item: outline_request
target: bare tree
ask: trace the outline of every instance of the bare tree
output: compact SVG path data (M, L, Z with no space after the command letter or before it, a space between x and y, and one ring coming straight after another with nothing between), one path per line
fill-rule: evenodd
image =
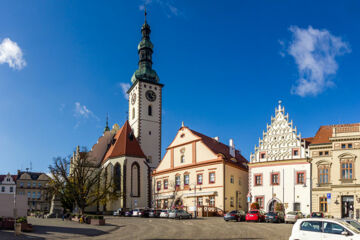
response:
M82 215L86 207L99 203L105 203L107 199L112 199L116 193L113 187L113 181L106 181L104 177L106 169L93 163L90 158L88 152L81 152L83 153L71 162L71 172L70 169L70 158L55 158L53 164L49 166L50 171L53 176L52 185L53 191L66 201L74 202L79 208Z

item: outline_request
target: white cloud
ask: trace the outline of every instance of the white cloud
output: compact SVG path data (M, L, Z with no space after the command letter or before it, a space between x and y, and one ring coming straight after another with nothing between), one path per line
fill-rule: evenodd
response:
M81 120L85 120L91 118L95 119L95 120L99 121L99 118L90 110L84 105L82 105L78 102L75 102L74 115L74 117L78 119L78 120L75 126L73 127L75 128L79 127Z
M299 74L299 78L296 85L293 85L291 92L303 97L311 95L315 96L322 92L327 88L334 85L331 79L328 78L336 73L338 69L338 65L335 58L351 51L350 46L339 37L332 35L328 30L324 29L323 30L315 29L310 26L306 29L303 29L296 26L291 26L289 30L290 30L293 36L293 39L286 52L294 58L298 68ZM279 43L283 46L283 41Z
M129 97L127 93L127 92L130 88L130 84L128 83L119 83L118 85L122 90L124 98L127 100L129 99Z
M23 60L23 55L22 51L16 42L11 41L9 38L4 38L0 45L0 64L2 64L7 63L11 68L21 70L25 65L26 67L26 63L24 59Z
M148 6L152 4L156 4L160 6L164 12L168 17L181 15L181 11L175 6L174 1L175 0L141 0L142 4L139 5L139 10L142 11L144 10L146 6Z

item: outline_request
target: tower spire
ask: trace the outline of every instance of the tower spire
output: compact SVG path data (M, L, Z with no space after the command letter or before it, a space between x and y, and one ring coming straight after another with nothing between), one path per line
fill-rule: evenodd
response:
M106 131L110 131L108 124L108 114L107 112L106 121L106 125L104 129L104 134Z

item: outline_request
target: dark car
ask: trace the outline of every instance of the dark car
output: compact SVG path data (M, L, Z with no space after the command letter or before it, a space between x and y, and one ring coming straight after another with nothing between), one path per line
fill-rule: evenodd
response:
M149 217L155 218L159 218L160 216L161 210L152 209L150 210L149 211Z
M127 211L126 211L124 215L126 217L132 217L133 213L133 211L131 210Z
M265 214L265 221L267 222L276 223L280 223L284 222L284 214L281 212L269 212Z
M224 215L224 220L227 221L245 221L245 217L246 215L245 211L241 210L236 211L236 210L229 212Z
M324 214L321 212L314 212L311 214L311 218L324 218Z
M141 209L139 212L138 216L141 217L149 217L150 213L150 210L146 209Z

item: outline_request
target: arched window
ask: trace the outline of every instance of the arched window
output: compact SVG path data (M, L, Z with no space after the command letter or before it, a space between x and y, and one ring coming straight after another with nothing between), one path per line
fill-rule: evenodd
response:
M132 108L132 119L136 118L135 117L135 108Z
M114 171L114 180L115 190L119 191L120 189L121 191L121 168L119 163L116 163Z
M148 115L151 116L152 116L152 107L150 104L148 107Z
M140 195L140 167L138 163L136 162L134 162L131 167L131 195L134 197L139 197Z

